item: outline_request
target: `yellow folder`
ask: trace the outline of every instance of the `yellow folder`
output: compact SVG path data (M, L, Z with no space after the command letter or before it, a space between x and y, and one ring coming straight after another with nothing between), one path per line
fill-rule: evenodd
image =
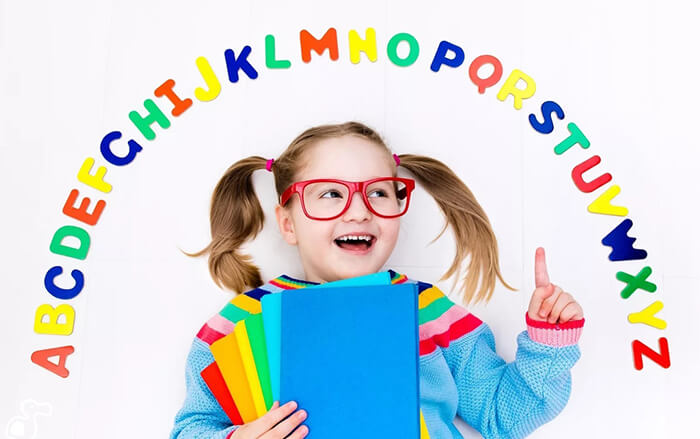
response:
M219 368L244 423L250 422L258 418L249 385L245 384L247 379L235 332L237 325L236 325L233 332L221 338L210 345L210 349Z
M233 333L235 334L236 339L243 365L245 376L244 384L247 385L252 398L253 404L257 417L264 415L267 411L261 385L259 379L254 357L250 343L245 320L241 320L235 325Z
M422 412L422 410L420 410L420 438L423 439L430 439L427 428Z

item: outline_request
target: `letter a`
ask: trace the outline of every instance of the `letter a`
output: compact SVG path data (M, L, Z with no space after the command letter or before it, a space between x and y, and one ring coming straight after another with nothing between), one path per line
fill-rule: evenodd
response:
M68 377L69 372L65 365L68 356L74 352L74 346L64 346L60 347L36 351L31 356L31 361L36 364L57 375L63 378ZM49 357L59 356L59 360L58 364L48 361Z

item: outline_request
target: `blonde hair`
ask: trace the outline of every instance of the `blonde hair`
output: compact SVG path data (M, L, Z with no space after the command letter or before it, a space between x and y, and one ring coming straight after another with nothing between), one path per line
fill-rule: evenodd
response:
M431 243L438 239L450 224L455 233L456 251L452 264L439 281L445 280L458 273L462 262L470 255L470 260L461 290L463 303L467 304L473 301L489 301L493 293L496 277L508 290L517 291L504 281L499 270L497 241L486 214L468 187L450 168L438 160L425 156L410 154L399 154L400 165L412 174L417 182L433 197L444 214L447 221L441 232ZM208 265L210 273L217 285L239 293L263 285L260 270L253 262L250 255L242 254L239 249L244 242L254 239L263 228L265 216L253 187L252 176L254 172L266 168L267 159L260 156L251 156L240 160L229 167L216 185L211 200L210 213L211 241L202 251L186 255L194 257L209 253ZM351 121L340 124L326 124L307 129L294 139L287 148L272 164L276 190L278 197L293 183L298 172L304 167L307 150L322 139L351 135L359 136L373 142L385 150L396 175L396 166L390 150L379 135L369 127L359 122Z

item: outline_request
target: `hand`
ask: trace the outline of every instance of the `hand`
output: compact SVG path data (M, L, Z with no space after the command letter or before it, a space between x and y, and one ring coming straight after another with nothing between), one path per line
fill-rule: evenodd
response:
M297 406L296 401L291 401L280 407L278 401L275 401L270 410L262 416L237 428L231 436L231 439L283 439L281 438L295 439L304 438L308 433L308 428L304 425L296 428L306 417L306 413L303 409L296 412L290 416Z
M572 295L564 291L558 286L550 282L546 267L544 249L540 247L536 250L535 259L535 279L536 287L531 298L528 310L528 315L531 319L539 321L545 321L551 324L564 323L570 320L577 320L583 318L583 311L580 305L574 300Z

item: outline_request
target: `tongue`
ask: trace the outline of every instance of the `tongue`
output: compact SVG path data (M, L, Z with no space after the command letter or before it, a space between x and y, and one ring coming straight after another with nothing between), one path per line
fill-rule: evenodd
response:
M358 243L347 242L341 241L339 244L340 247L345 249L352 250L363 250L368 248L369 244L364 241L356 242Z

